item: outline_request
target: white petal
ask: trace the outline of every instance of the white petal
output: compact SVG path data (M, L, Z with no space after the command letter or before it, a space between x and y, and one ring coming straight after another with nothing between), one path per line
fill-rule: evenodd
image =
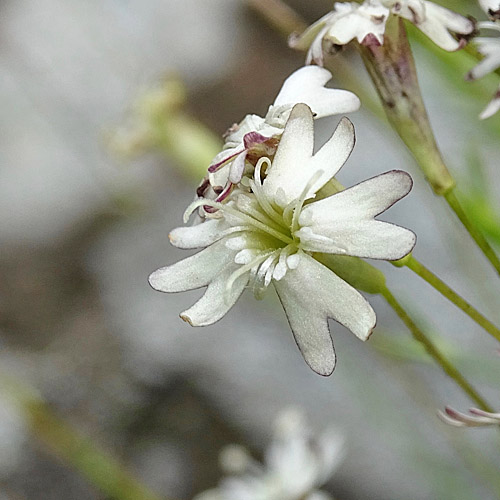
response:
M226 137L226 144L230 144L236 147L243 143L244 137L247 133L260 130L264 123L264 118L257 115L246 115L244 119L238 124L237 129Z
M491 29L496 31L500 31L500 24L496 22L488 21L478 22L477 27L480 29ZM478 38L475 38L474 41L477 42Z
M338 224L355 220L370 219L382 213L409 193L413 183L410 175L403 171L393 170L369 179L336 194L319 201L311 203L304 208L299 219L299 225L316 226L322 226L331 223Z
M303 104L299 104L294 107L287 123L273 163L263 184L265 192L270 199L275 200L279 189L284 192L287 203L297 199L303 192L307 184L317 172L322 171L321 175L314 183L309 190L308 197L312 195L334 176L341 168L349 156L354 146L355 138L353 125L347 118L343 118L329 140L316 154L312 156L314 138L313 133L313 118L310 108Z
M500 38L490 38L480 37L480 38L475 39L479 52L485 57L467 74L467 79L475 79L480 78L500 67Z
M305 64L308 65L312 65L314 64L322 67L324 64L323 39L327 33L330 27L325 26L318 34L311 44L307 52Z
M274 103L275 106L288 105L294 105L298 103L306 103L311 109L316 118L355 111L360 108L360 102L357 96L351 92L344 90L325 88L325 84L332 79L331 73L327 70L318 66L306 66L296 71L286 79Z
M220 320L233 306L239 298L248 282L249 273L239 276L234 282L230 291L226 292L226 284L232 273L238 269L239 265L231 265L225 267L215 278L209 285L201 299L196 302L192 307L180 314L181 318L192 326L208 326Z
M331 239L333 243L306 237L301 240L301 247L307 251L339 254L343 254L357 257L388 260L399 260L411 252L416 242L416 236L412 231L393 224L375 220L335 223L329 225L314 227L314 231ZM301 237L302 233L298 231L297 236Z
M360 43L369 35L373 35L382 45L385 29L385 25L390 12L387 8L377 3L371 4L363 4L358 6L354 4L353 10L339 18L331 27L328 32L328 36L335 44L344 45L355 39Z
M355 145L355 133L353 124L347 117L342 118L334 132L330 138L308 163L307 168L307 176L309 180L317 171L323 171L322 175L312 186L310 192L311 194L315 193L337 174L349 157Z
M241 145L238 144L236 147L225 148L219 153L214 157L209 167L209 171L211 174L214 169L218 169L222 168L221 165L233 158L242 151Z
M415 24L425 21L425 3L421 0L382 0L382 2L385 6L390 8L393 13L409 20Z
M411 15L407 15L401 11L400 15L408 19L412 22L435 43L444 50L451 51L457 50L461 47L460 42L453 37L450 32L466 35L474 32L474 23L470 20L448 9L429 1L424 1L425 9L425 19L421 22L414 22Z
M215 219L207 220L199 224L192 226L184 226L176 228L170 232L169 237L171 244L179 248L188 249L207 247L218 240L223 236L223 231L228 228L227 222L222 218L220 219Z
M496 13L500 11L500 1L498 0L479 0L479 3L483 10L489 15L495 14Z
M241 153L233 160L231 164L230 171L228 179L233 184L239 183L242 177L244 172L247 153L246 150Z
M492 116L500 110L500 87L495 96L490 102L487 107L483 110L480 116L481 119L485 119L490 117Z
M224 239L220 241L193 255L172 265L161 268L152 273L149 278L150 285L156 290L164 292L178 292L195 289L208 285L214 278L228 263L232 262L235 253L226 248Z
M306 254L301 254L299 266L293 270L289 270L282 280L274 283L276 289L287 316L297 344L309 366L319 374L327 376L333 372L336 360L333 344L330 334L327 318L331 317L345 326L361 339L366 341L375 326L376 320L374 311L362 295L324 266Z
M291 35L288 42L290 47L300 50L307 50L316 40L320 35L322 39L322 34L327 26L332 22L333 22L337 15L335 12L330 12L317 21L306 29L302 34L298 35L295 33Z
M300 195L305 185L300 181L305 177L300 175L307 161L312 157L314 142L313 116L309 107L304 104L296 104L293 109L287 122L273 162L263 183L265 193L273 200L279 187L285 194L287 203ZM297 176L302 178L297 181Z

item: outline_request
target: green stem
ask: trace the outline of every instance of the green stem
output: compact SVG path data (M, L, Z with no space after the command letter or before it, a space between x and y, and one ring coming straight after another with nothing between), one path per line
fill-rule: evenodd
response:
M109 499L118 500L166 500L153 492L139 481L118 461L88 438L82 435L69 424L55 414L47 404L38 396L33 388L6 374L0 372L0 388L7 397L18 407L26 426L35 438L45 445L54 455L64 463L70 465L85 477Z
M453 190L449 190L444 196L448 204L453 211L486 257L494 267L498 274L500 274L500 260L482 233L467 216Z
M382 46L359 46L363 60L381 100L390 123L412 154L436 194L443 196L470 235L500 275L500 260L474 222L466 214L454 194L455 180L445 164L434 135L420 90L415 62L402 19L390 17L387 22Z
M401 305L387 287L382 293L388 303L411 332L415 340L422 344L428 353L440 366L445 373L483 410L487 411L491 411L491 407L458 370L437 348L432 341L413 321Z
M108 497L118 500L161 500L161 498L139 482L112 457L100 449L88 439L80 435L66 423L53 414L45 404L38 401L24 405L27 414L31 429L36 438L44 442L53 453L65 462L70 464Z
M161 498L139 482L120 464L109 455L100 449L88 439L80 435L66 423L53 414L49 408L42 402L36 401L24 405L31 429L35 437L45 443L54 454L65 462L70 464L108 497L117 500L161 500Z
M497 340L500 341L500 329L498 328L471 305L447 285L438 277L412 256L404 262L406 266L423 279L464 312L479 325L489 333Z
M276 31L280 32L283 36L288 37L291 33L304 31L308 26L304 19L289 6L281 0L246 0L250 8L251 8L268 22Z

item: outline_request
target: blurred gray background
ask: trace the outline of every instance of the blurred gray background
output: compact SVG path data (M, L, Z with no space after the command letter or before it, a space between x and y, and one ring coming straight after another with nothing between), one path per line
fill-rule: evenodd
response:
M326 489L340 499L497 499L484 463L499 465L498 438L492 431L465 432L448 428L434 416L446 403L465 410L470 404L449 380L415 347L416 361L390 349L391 342L407 342L409 333L379 297L368 297L378 314L378 328L365 345L338 325L332 324L339 363L332 377L325 379L313 374L302 360L273 292L259 303L248 292L222 321L207 329L191 329L177 315L198 298L200 291L167 296L150 290L146 278L152 270L186 256L169 245L167 232L178 225L197 185L171 160L155 153L130 163L117 162L106 148L102 130L119 122L140 89L155 84L164 74L177 73L188 86L190 113L219 134L247 113L264 114L287 75L303 63L302 55L291 52L281 38L239 0L88 0L5 0L0 3L0 326L0 369L33 385L54 410L125 463L141 480L167 498L188 499L219 481L217 458L220 448L233 441L247 445L259 456L269 438L275 414L289 405L301 407L316 428L334 425L346 436L347 458ZM500 321L497 301L499 286L487 264L441 201L433 196L407 152L387 126L364 109L350 116L357 130L357 147L339 177L347 186L395 167L414 173L414 192L383 216L415 231L419 237L415 255L495 321ZM8 396L0 406L0 499L81 500L105 498L96 488L39 443ZM444 347L493 401L499 401L500 358L488 336L408 271L380 262L391 287L428 330L441 333ZM483 105L449 86L432 55L416 50L423 91L440 145L457 177L465 176L468 145L479 144L493 186L498 186L498 141L476 118ZM330 1L290 2L311 22L328 10ZM318 122L318 142L325 141L338 119ZM361 80L368 78L352 53Z

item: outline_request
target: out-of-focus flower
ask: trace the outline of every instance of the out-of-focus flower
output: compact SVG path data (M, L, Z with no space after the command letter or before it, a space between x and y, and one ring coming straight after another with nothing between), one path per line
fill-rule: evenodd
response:
M318 489L329 480L342 460L344 453L343 438L331 428L319 435L314 435L308 427L301 414L291 409L281 414L276 423L273 439L265 453L263 465L254 460L244 448L233 445L221 453L221 466L230 476L223 479L217 488L201 493L194 500L331 500L330 495Z
M235 124L225 133L225 144L223 150L216 155L208 169L209 175L198 191L198 195L223 201L228 197L234 187L241 179L245 172L245 168L253 169L256 162L261 156L273 157L286 122L294 105L298 103L305 103L311 108L316 118L324 117L356 111L361 106L357 95L345 90L325 88L325 84L333 77L328 70L316 67L303 67L291 74L285 81L277 97L264 118L257 115L247 115L239 124Z
M474 32L475 27L474 22L452 11L426 0L367 0L363 3L349 2L335 3L334 10L320 19L312 25L301 35L292 35L289 41L290 46L302 50L308 49L307 64L315 63L321 66L324 61L323 48L323 41L329 44L328 51L338 46L342 46L355 39L362 45L383 45L384 41L385 26L389 16L393 14L406 19L410 21L440 47L448 51L453 51L463 47L466 36Z
M290 114L273 161L266 157L260 158L251 177L244 177L227 203L201 198L190 205L185 215L185 223L193 211L203 205L217 209L213 215L209 213L204 221L194 226L176 228L169 235L172 244L181 248L207 248L188 258L154 272L149 279L152 287L162 292L179 292L209 286L202 298L188 310L181 313L181 318L194 326L210 325L222 318L236 302L245 288L250 286L256 297L261 297L270 284L274 285L287 316L297 344L309 366L320 375L331 375L335 366L336 358L327 319L332 318L346 327L363 341L369 337L376 324L375 313L364 297L355 289L314 258L316 252L396 261L408 254L415 244L416 237L410 230L374 219L408 193L412 185L411 177L403 171L391 171L325 198L314 200L322 188L336 175L351 153L355 140L353 124L344 117L327 143L313 156L314 138L313 113L306 104L297 104Z
M500 67L500 37L478 37L474 39L478 50L484 57L465 77L470 80L474 80L482 77ZM490 117L500 110L500 86L493 98L480 115L480 119L485 119ZM482 22L477 24L480 29L488 29L495 30L500 32L500 24L493 22Z
M178 78L171 76L163 79L153 86L142 90L139 96L134 101L129 115L124 123L117 127L112 128L106 131L105 138L111 152L122 158L133 158L140 155L158 145L159 140L158 123L166 116L173 114L183 107L186 99L186 92L182 83Z
M500 413L492 413L474 408L469 409L470 415L458 411L450 407L446 407L444 412L440 411L438 412L438 416L447 424L457 427L475 427L496 426L500 426Z

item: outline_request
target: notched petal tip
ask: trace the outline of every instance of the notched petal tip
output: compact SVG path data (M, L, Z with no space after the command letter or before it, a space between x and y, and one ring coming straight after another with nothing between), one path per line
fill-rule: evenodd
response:
M377 319L375 314L374 313L374 318L373 325L367 330L366 334L362 336L358 336L358 338L364 342L366 342L371 336L375 330L377 325Z
M368 33L363 39L360 44L369 47L379 47L383 45L383 41L382 43L373 33Z
M183 321L187 323L191 326L194 327L199 326L193 323L191 318L187 315L185 313L181 313L179 316Z

